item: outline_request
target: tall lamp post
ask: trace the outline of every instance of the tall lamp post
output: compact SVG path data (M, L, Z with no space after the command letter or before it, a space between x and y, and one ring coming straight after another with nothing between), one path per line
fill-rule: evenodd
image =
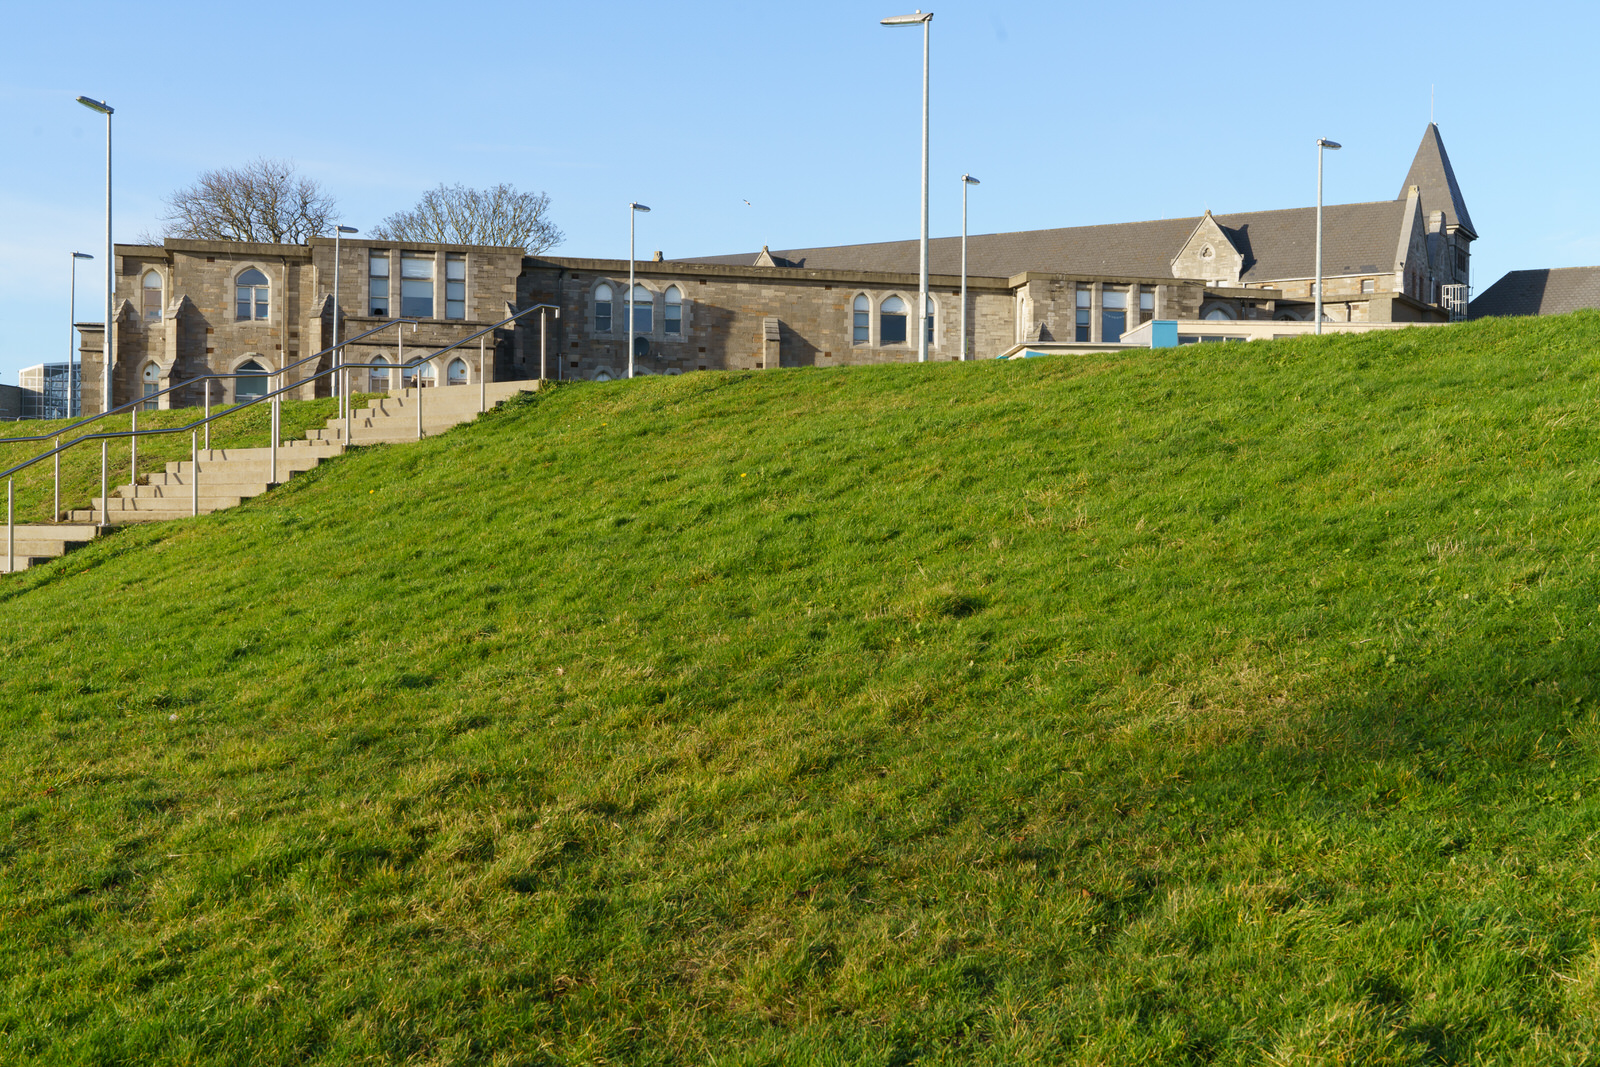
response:
M628 323L628 377L633 379L635 370L634 359L635 321L634 317L635 253L635 222L637 213L647 213L652 209L638 202L631 202L630 207L630 268L628 289L625 306Z
M1323 162L1324 150L1339 150L1342 146L1338 143L1320 137L1316 142L1318 150L1318 171L1316 233L1316 267L1315 290L1315 334L1319 335L1323 334L1323 292L1322 265L1323 197Z
M345 362L343 353L339 346L340 321L339 310L340 306L339 291L340 263L340 236L346 233L354 234L358 232L356 228L343 225L335 225L335 266L333 292L333 342L335 354L335 366L341 368ZM335 386L338 390L341 398L341 418L348 409L348 384L343 371L339 369L334 376ZM418 373L418 385L421 386L420 367ZM287 383L279 382L277 386L281 387Z
M105 331L103 349L103 395L102 412L109 412L112 407L112 369L114 357L114 324L112 320L114 293L114 251L112 233L112 117L115 109L103 102L79 95L76 102L106 117L106 280L104 321Z
M93 260L93 254L72 251L71 268L71 294L69 300L69 355L67 389L67 417L72 418L81 413L81 404L74 403L79 391L78 373L75 361L76 357L76 320L75 307L76 285L76 265L78 260Z
M968 354L968 329L967 325L968 305L967 282L968 271L967 264L967 194L970 186L981 184L979 180L965 173L962 177L963 188L962 193L962 225L961 270L962 276L960 326L961 331L960 352L960 359L966 362Z
M921 224L920 249L920 309L918 327L918 362L927 362L927 323L929 308L929 26L933 13L922 13L919 8L914 14L880 19L881 24L887 26L921 25L924 31L923 55Z

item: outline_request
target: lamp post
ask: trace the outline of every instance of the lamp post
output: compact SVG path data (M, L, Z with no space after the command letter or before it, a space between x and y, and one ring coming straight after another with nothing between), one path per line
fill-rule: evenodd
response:
M1315 318L1315 334L1319 335L1323 334L1323 285L1322 272L1323 158L1325 149L1337 150L1341 149L1341 144L1320 137L1316 142L1318 150L1318 174L1316 228L1316 266L1314 314Z
M76 347L76 323L75 306L76 284L76 265L78 260L92 260L94 255L75 251L71 255L71 294L69 298L69 355L67 389L67 418L72 418L82 412L75 410L74 400L77 392Z
M342 367L345 362L342 350L339 346L340 322L339 318L340 236L345 233L355 234L359 231L355 228L343 225L335 225L335 265L333 292L333 341L336 367ZM342 370L334 374L334 382L341 398L341 417L348 412L348 383ZM420 389L421 381L419 368L418 383ZM287 383L279 382L280 387Z
M920 309L918 327L918 362L927 362L927 321L929 306L929 58L929 26L933 13L922 13L919 8L914 14L880 19L881 25L892 26L921 25L924 31L923 53L921 226L920 247Z
M981 184L979 180L965 173L962 177L963 188L962 193L962 225L961 270L962 277L960 327L961 331L960 352L960 359L966 362L968 353L967 328L968 300L967 285L967 194L970 186Z
M635 251L635 226L636 214L642 212L647 213L652 209L638 202L631 202L630 207L630 268L628 289L625 306L628 323L628 378L634 378L634 345L635 323L634 319Z
M114 291L114 251L112 233L112 117L114 110L109 104L79 95L76 100L82 105L106 117L106 275L103 358L103 393L102 414L112 409L112 370L114 355L114 325L112 318Z

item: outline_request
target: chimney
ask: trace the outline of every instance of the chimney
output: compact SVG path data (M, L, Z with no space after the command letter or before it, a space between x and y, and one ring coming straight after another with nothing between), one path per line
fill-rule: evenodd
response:
M653 252L653 262L663 262L663 253L660 249Z

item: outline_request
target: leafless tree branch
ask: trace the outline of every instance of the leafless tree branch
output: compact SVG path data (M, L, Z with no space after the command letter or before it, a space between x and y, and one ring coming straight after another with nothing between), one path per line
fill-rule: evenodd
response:
M529 254L538 255L559 244L565 236L548 216L550 198L544 193L523 193L504 183L484 190L442 185L423 194L414 208L391 215L370 232L377 239L524 248Z
M313 180L296 174L293 163L261 158L239 168L222 168L202 173L193 185L175 192L165 201L168 211L162 217L164 237L249 242L299 244L330 231L337 220L336 201Z

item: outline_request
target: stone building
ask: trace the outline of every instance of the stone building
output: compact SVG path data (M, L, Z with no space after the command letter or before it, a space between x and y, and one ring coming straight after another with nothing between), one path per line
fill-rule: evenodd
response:
M633 293L628 290L629 261L521 255L518 250L363 240L342 241L338 302L346 338L401 314L423 323L403 337L407 352L432 351L537 302L559 306L560 318L532 315L496 335L485 377L613 379L629 373L628 316L634 314L634 373L843 365L915 360L917 352L918 241L895 242L639 261ZM1152 320L1310 322L1314 304L1315 207L974 236L968 242L967 358L991 358L1046 342L1059 351L1106 349ZM318 238L303 246L171 241L158 246L118 246L115 397L119 404L206 372L265 374L332 344L334 242ZM1331 322L1373 324L1447 321L1465 314L1473 226L1436 125L1429 125L1395 200L1329 206L1324 209L1324 318ZM929 358L961 359L960 239L930 241ZM476 347L424 372L425 384L476 382ZM99 410L101 336L85 330L84 410ZM349 348L353 362L399 357L398 338L388 331ZM216 400L261 390L259 377L213 387ZM393 383L383 373L354 383L356 389L381 389ZM199 403L198 386L178 394L173 404ZM304 396L328 391L324 380L305 385Z

